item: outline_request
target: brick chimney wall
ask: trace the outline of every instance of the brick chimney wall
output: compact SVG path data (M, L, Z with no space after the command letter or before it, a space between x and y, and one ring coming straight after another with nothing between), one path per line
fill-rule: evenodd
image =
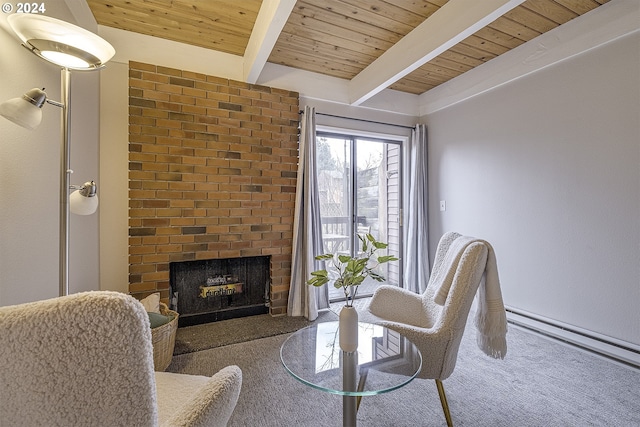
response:
M129 291L139 299L158 290L165 301L169 299L169 262L265 255L271 255L271 315L286 314L291 265L292 235L298 153L299 96L296 92L255 85L197 73L143 63L129 62Z

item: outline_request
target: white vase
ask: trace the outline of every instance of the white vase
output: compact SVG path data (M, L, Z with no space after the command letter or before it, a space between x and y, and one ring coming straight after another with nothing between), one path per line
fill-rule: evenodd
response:
M339 321L339 341L340 347L343 351L350 352L356 351L358 344L358 314L356 309L351 306L345 306L340 310Z

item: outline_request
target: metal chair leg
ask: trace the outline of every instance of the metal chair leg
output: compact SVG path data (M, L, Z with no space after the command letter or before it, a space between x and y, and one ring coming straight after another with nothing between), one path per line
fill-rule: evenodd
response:
M453 425L449 409L443 384L441 380L435 379L441 403L447 424L448 427L453 427Z

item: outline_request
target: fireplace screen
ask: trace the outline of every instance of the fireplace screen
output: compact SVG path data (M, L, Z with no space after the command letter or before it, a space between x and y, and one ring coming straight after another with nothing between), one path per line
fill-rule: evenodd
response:
M170 282L172 294L171 307L180 314L179 325L185 326L244 316L267 313L270 279L270 256L265 256L177 262L170 263Z

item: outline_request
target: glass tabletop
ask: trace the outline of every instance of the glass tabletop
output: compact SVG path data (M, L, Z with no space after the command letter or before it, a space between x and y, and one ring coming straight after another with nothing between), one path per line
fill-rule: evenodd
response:
M359 327L357 352L345 352L340 349L338 337L338 322L325 322L306 327L294 333L282 344L280 353L283 366L293 377L310 386L326 392L347 396L361 396L374 395L394 390L403 386L412 380L421 369L422 359L420 351L408 339L397 332L382 326L360 322Z

